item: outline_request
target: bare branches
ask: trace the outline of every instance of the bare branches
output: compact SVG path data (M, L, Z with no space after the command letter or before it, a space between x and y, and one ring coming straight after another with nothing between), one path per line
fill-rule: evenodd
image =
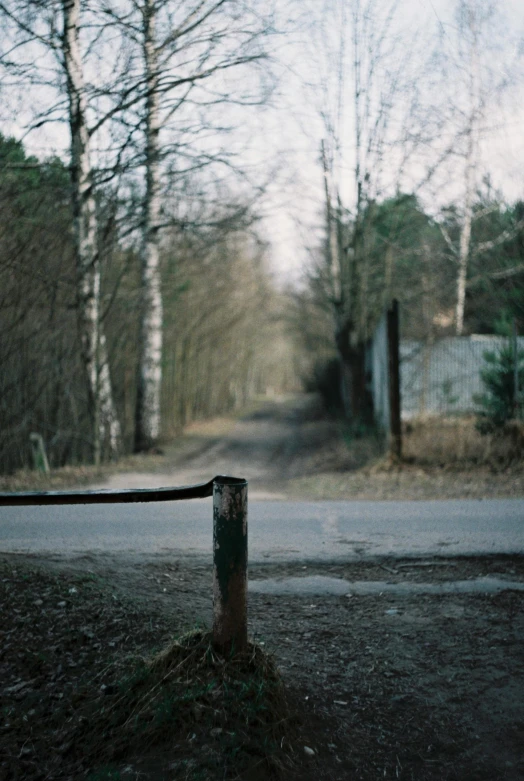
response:
M47 48L57 51L59 51L59 45L55 33L54 24L50 24L50 30L47 35L43 35L37 32L36 28L32 26L24 20L23 15L18 4L14 4L16 10L12 10L6 2L0 2L0 11L8 19L14 23L17 28L25 33L28 37L23 43L28 43L33 41L37 41L41 43ZM30 8L30 4L25 6L26 10ZM50 9L52 14L53 9Z
M520 220L513 226L503 231L497 236L492 239L485 241L476 243L471 253L474 258L493 249L500 246L515 237L524 227L524 220ZM492 278L504 278L507 276L512 276L512 274L508 274L507 271L501 271L499 277L491 275Z
M218 0L214 3L209 3L208 0L200 0L194 9L192 9L177 29L172 30L163 41L159 45L159 53L161 53L167 48L178 42L180 38L191 33L200 27L223 6L231 0Z
M449 250L454 257L458 258L459 253L458 249L452 240L446 227L440 222L436 223L444 239Z

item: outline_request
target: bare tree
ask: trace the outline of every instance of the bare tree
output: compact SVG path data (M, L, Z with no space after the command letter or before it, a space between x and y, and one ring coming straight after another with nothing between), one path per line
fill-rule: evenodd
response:
M479 53L479 24L478 11L473 4L461 0L461 16L469 38L468 91L468 101L469 105L467 111L464 192L463 220L461 230L459 248L457 282L456 335L461 335L463 331L467 271L475 190L475 177L478 160L478 154L480 122L480 114L482 110L482 102L480 92Z
M475 221L483 216L483 212L473 208L478 199L483 175L483 148L493 137L493 132L503 124L501 107L503 99L517 84L515 54L498 51L499 46L497 26L500 22L501 6L479 0L457 0L455 6L456 26L450 27L442 37L442 54L444 99L449 104L443 107L448 123L446 131L450 138L451 160L456 162L457 158L461 161L461 198L457 203L460 217L460 229L458 241L454 241L443 227L443 236L456 266L455 330L457 335L463 335L469 266L473 258L510 238L506 230L504 237L496 237L481 246L474 246L472 235ZM456 181L454 171L448 171L449 177ZM515 232L520 229L521 225L515 225Z
M108 362L105 336L100 325L100 293L101 277L97 230L95 196L90 155L90 134L87 121L87 104L82 61L79 42L80 0L62 0L63 18L63 57L69 106L69 120L71 139L71 173L77 261L77 290L79 323L84 362L88 376L94 414L94 437L95 463L100 463L103 433L108 426L111 452L115 454L119 450L120 428L114 405Z
M13 0L0 3L0 13L5 23L3 42L5 47L0 60L0 66L20 90L36 87L49 93L49 104L28 119L28 130L35 129L61 117L65 108L70 130L70 163L77 277L77 308L80 339L93 420L94 462L100 463L102 446L107 434L111 453L116 454L119 448L120 428L114 405L105 339L100 322L100 259L98 248L96 208L90 145L91 133L88 124L88 110L83 58L79 39L81 0L60 0L44 5L34 0ZM47 68L44 76L40 75L41 59L45 61ZM66 105L62 99L61 86L65 85Z
M392 277L385 251L378 258L374 246L374 226L377 198L396 191L409 157L416 149L417 139L414 132L408 133L407 127L415 124L414 108L422 88L421 66L415 62L414 47L408 44L398 18L398 2L379 3L375 0L354 0L350 3L333 0L323 6L320 22L316 19L316 56L321 58L320 81L316 94L324 135L321 152L326 208L326 253L330 278L329 293L334 319L335 341L339 352L346 412L357 418L366 414L364 347L383 302L384 277Z
M220 211L213 213L206 209L208 226L190 226L184 230L173 227L166 230L161 249L165 311L164 348L165 373L162 397L163 416L167 432L173 433L193 420L242 407L253 395L273 388L276 393L298 387L292 363L283 366L275 353L279 349L289 355L290 342L283 326L278 297L266 269L266 248L249 227L243 228L241 222L222 221Z
M162 376L162 347L163 331L158 236L160 217L160 131L159 54L156 35L157 9L155 0L146 0L142 7L143 47L146 92L145 141L146 188L143 211L142 263L142 303L140 317L140 338L135 426L135 450L146 450L157 440L160 432L160 396Z
M138 116L136 125L142 132L142 139L133 138L138 160L145 168L141 225L142 291L137 390L135 450L146 450L154 444L160 434L160 406L162 375L162 303L159 256L161 226L170 222L162 216L162 194L166 176L182 177L190 171L218 165L232 167L231 154L226 150L209 149L209 142L203 135L218 137L227 126L222 117L219 125L213 126L211 115L217 107L259 103L263 98L263 91L246 68L259 65L264 58L262 43L270 28L269 15L236 0L189 0L179 3L168 0L133 0L127 4L104 4L102 11L120 30L130 49L140 49L141 59L129 59L132 63L121 90L115 93L111 114L127 126L133 127L132 115ZM229 75L232 70L241 72L244 82Z
M206 187L205 169L213 170L206 183L212 183L219 165L226 171L233 170L233 152L223 142L229 129L239 122L238 107L259 104L265 97L266 80L260 65L266 56L261 45L271 28L269 4L262 15L254 5L236 0L131 0L117 3L64 0L43 4L37 0L8 0L0 3L0 12L6 22L5 49L1 63L13 86L38 87L39 106L28 120L28 130L68 118L70 132L72 196L77 264L77 307L82 350L94 420L95 460L99 461L105 432L115 450L119 432L113 402L105 336L102 327L114 298L113 294L102 312L99 204L102 186L115 181L135 197L114 218L130 241L140 235L141 281L136 309L140 322L138 337L135 450L149 449L159 436L163 341L163 315L160 249L160 231L174 222L164 196L178 177L183 182L197 170ZM93 168L94 139L104 147ZM45 59L47 71L36 68L38 57ZM223 107L229 106L230 121L225 122Z

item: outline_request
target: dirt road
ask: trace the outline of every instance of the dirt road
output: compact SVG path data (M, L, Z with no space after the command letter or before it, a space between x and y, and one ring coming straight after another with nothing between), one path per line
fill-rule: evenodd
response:
M249 481L251 499L284 498L288 497L290 481L319 469L341 468L348 460L337 423L324 417L316 399L310 396L300 396L261 402L254 411L245 415L235 422L214 421L195 424L189 427L181 441L166 447L164 460L153 471L127 472L113 475L105 482L95 483L92 487L120 488L162 486L167 484L184 485L206 481L215 474L240 475Z
M524 497L524 468L520 465L506 469L495 469L489 465L450 469L437 463L433 466L403 463L402 468L391 468L383 458L383 446L376 437L352 438L340 423L327 417L315 397L303 395L259 402L252 410L238 419L227 418L191 424L180 438L164 445L162 456L134 457L125 461L103 481L89 481L89 487L124 488L190 484L207 480L215 474L231 474L248 478L251 499L339 500L350 499L380 500L504 498ZM59 481L54 487L61 488Z

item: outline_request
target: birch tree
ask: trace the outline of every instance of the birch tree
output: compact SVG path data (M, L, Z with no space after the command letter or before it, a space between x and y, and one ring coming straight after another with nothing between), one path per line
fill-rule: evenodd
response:
M30 465L29 434L37 431L44 437L51 467L87 462L92 456L92 440L76 330L74 238L68 167L55 157L47 161L26 154L20 141L0 137L0 390L0 417L3 421L0 448L0 473ZM254 233L257 216L230 195L232 203L210 204L207 198L193 208L191 219L182 225L170 211L174 204L163 200L163 220L173 217L172 225L165 229L160 251L164 310L162 408L163 436L176 436L184 424L202 417L218 415L243 405L252 395L273 388L276 393L296 389L297 381L292 346L282 321L287 306L275 292L265 262L266 245ZM114 393L120 407L124 445L133 446L139 303L141 286L139 249L104 230L99 242L105 259L101 299L105 304L104 329L113 354ZM99 192L97 209L114 210L114 198ZM108 293L113 301L107 308Z
M159 140L160 124L159 101L159 53L157 49L156 28L157 17L155 0L146 0L142 8L143 40L143 52L145 72L146 104L145 129L145 152L146 186L143 210L143 231L141 255L141 292L140 333L135 426L135 450L146 450L158 439L160 431L160 399L162 375L162 347L163 335L162 306L158 235L160 218L160 157Z
M479 137L484 106L480 90L480 28L481 20L477 3L466 0L460 0L459 15L462 32L467 38L466 45L469 50L467 54L467 104L466 113L467 119L465 128L466 142L464 161L464 194L463 217L460 235L458 258L456 318L456 334L462 336L464 325L464 316L466 293L466 284L471 235L477 171L479 160Z
M503 100L517 85L516 66L518 58L505 35L503 52L496 28L501 22L501 6L479 0L458 0L455 7L456 24L455 33L450 31L443 39L443 77L444 95L449 105L442 107L448 118L448 133L451 137L452 161L459 159L462 182L457 182L462 196L456 201L460 217L460 229L458 241L454 241L444 229L443 234L451 256L456 264L455 333L462 336L464 330L468 274L472 259L507 240L511 236L506 232L477 247L473 239L475 221L483 217L483 210L474 208L480 197L481 183L486 173L487 146L493 138L492 133L503 125ZM455 171L449 171L450 179L457 181ZM516 232L521 228L515 225Z
M77 291L79 326L85 368L88 376L94 419L94 451L95 463L100 463L102 442L106 426L108 427L111 453L116 455L119 445L120 429L113 401L105 337L100 325L100 295L101 275L98 245L95 196L90 154L90 134L88 126L84 75L79 40L80 0L62 0L63 20L63 58L69 107L69 119L71 142L71 171L73 208L77 262Z
M264 58L262 44L270 29L267 10L264 14L237 0L187 0L177 3L171 0L133 0L128 4L104 4L104 13L127 37L130 48L139 47L141 54L141 64L136 59L121 90L116 96L112 113L128 125L133 125L132 116L137 116L137 126L143 130L143 140L134 141L145 171L141 232L142 292L136 411L135 451L151 449L160 434L160 406L162 375L162 302L159 257L160 231L167 221L163 220L161 202L167 176L172 172L182 179L191 171L219 165L231 168L233 155L226 149L217 147L216 140L232 123L224 120L224 106L254 105L262 101L264 91L254 72ZM221 115L217 118L216 107L221 107ZM234 69L236 77L229 75Z
M159 254L160 232L171 219L160 206L168 177L184 177L196 170L215 169L232 170L234 153L223 142L217 143L238 120L224 121L223 106L231 106L230 116L245 104L256 105L264 98L265 84L253 71L264 58L262 42L270 29L269 13L235 0L134 0L85 4L78 0L54 0L50 5L30 0L13 0L0 4L0 10L17 37L7 46L2 65L22 83L46 88L50 97L29 123L33 128L67 117L70 125L72 190L78 275L77 295L82 353L92 402L95 431L95 459L99 460L103 430L108 427L113 449L116 445L118 429L112 398L105 337L101 328L100 285L101 259L99 255L95 184L129 174L128 187L136 193L141 191L140 226L134 225L128 208L126 231L131 237L138 227L141 237L141 290L138 370L137 377L135 450L150 449L160 432L160 394L162 375L162 304ZM92 160L92 144L95 136L106 144L103 170L98 168L95 182ZM36 67L39 46L44 53L54 77L41 75ZM83 47L91 58L88 78ZM60 92L61 79L67 90ZM144 172L143 187L138 175Z
M0 64L11 83L11 88L41 90L48 96L48 103L27 120L29 132L61 118L65 111L70 129L70 167L77 278L77 305L79 336L93 421L93 446L95 463L100 463L103 443L107 434L110 451L114 456L119 450L120 428L114 404L105 338L100 323L100 259L98 249L96 208L90 145L91 133L88 124L88 111L84 65L80 42L80 0L57 0L46 5L30 0L15 0L0 3L0 12L5 24L3 39L4 48ZM65 88L66 101L62 97L62 84Z

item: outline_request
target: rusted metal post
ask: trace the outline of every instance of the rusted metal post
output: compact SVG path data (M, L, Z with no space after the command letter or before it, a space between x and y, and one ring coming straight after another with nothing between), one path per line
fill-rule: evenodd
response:
M214 600L213 621L213 646L222 653L234 653L245 649L247 645L247 501L248 485L245 480L227 477L218 477L213 484L213 596Z
M247 647L247 482L243 479L225 476L218 476L208 482L196 485L172 488L81 491L67 491L4 493L0 492L0 506L68 505L73 504L108 504L183 500L213 496L213 522L214 606L213 637L214 646L223 653L234 653Z

